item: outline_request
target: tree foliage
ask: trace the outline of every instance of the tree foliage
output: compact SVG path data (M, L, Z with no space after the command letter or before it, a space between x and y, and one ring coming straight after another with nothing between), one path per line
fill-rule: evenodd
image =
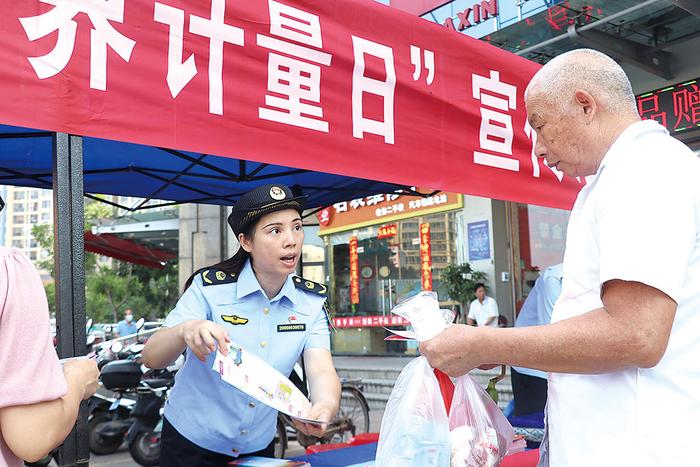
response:
M449 265L441 271L441 279L446 286L449 295L451 299L465 305L475 299L474 288L477 283L484 283L487 279L487 274L481 271L474 270L468 262L460 265Z
M163 270L154 269L113 259L99 262L100 256L85 251L86 295L86 308L87 316L97 322L116 322L121 319L124 310L131 307L136 318L145 317L148 321L164 317L174 306L179 296L177 287L178 283L177 262L168 263ZM36 261L38 267L47 271L55 279L54 244L53 226L49 224L33 225L32 234L39 245L48 255ZM100 219L114 215L113 209L104 203L88 202L85 206L85 229L89 230ZM55 314L55 283L45 285L50 311Z

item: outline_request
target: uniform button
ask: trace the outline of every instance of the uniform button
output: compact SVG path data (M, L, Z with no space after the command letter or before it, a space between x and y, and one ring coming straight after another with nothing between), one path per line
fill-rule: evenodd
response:
M265 307L264 309L263 307L263 312L265 315L269 314L269 308Z
M253 402L249 402L248 406L251 408L255 408L255 403Z
M261 341L260 344L260 346L264 348L265 347L267 346L267 342L265 341Z
M240 431L241 435L247 435L248 433L248 431L246 430L242 430Z
M238 452L238 450L234 448L230 451L232 451L232 453L237 454Z

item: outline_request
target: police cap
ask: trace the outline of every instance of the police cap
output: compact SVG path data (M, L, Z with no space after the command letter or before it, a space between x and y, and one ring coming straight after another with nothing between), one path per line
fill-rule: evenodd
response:
M290 188L284 185L278 184L267 184L257 187L242 195L232 208L232 212L228 217L228 222L233 232L237 237L247 227L264 215L274 212L287 209L296 209L301 215L307 196L294 196Z

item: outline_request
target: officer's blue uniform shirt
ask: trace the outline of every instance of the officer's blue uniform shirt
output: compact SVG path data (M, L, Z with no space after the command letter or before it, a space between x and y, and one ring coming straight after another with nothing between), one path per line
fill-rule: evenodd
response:
M228 330L231 341L262 358L284 375L289 375L299 357L305 349L314 348L330 349L330 335L327 318L323 306L326 297L308 290L324 288L290 275L277 296L269 301L261 288L248 261L235 282L229 275L214 269L198 274L165 320L165 326L171 327L192 319L206 319L219 324ZM205 363L201 361L187 348L186 364L178 373L164 412L166 418L179 433L202 448L232 456L264 449L272 441L276 428L277 411L261 403L221 380L219 374L212 370L215 353L210 354Z

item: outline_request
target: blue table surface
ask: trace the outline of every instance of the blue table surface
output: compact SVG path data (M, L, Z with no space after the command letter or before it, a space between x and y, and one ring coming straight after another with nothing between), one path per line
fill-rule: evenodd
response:
M336 467L349 466L365 462L374 461L376 455L377 443L370 443L362 445L339 449L332 450L315 454L296 457L290 460L297 460L309 462L314 467Z

